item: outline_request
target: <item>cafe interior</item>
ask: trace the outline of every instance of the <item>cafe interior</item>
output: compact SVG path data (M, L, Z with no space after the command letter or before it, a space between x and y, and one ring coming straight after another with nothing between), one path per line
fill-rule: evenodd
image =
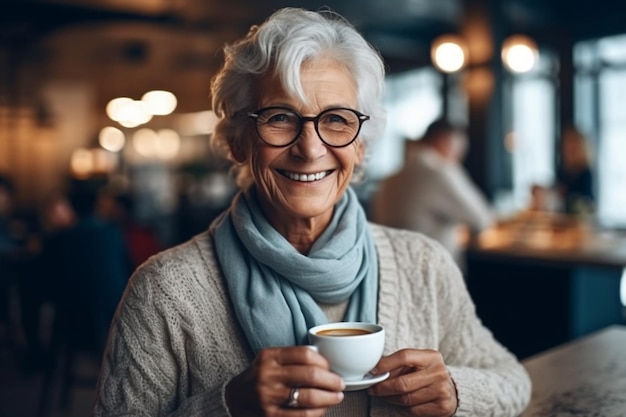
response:
M365 180L353 186L366 210L381 181L403 167L405 139L418 139L433 120L444 117L466 127L470 145L463 166L496 213L497 222L485 231L465 235L463 273L480 318L506 347L523 361L616 325L623 333L611 346L626 370L626 211L626 5L612 0L328 0L324 2L309 0L229 0L4 0L0 6L0 176L11 180L13 195L11 234L25 249L10 262L28 265L37 250L37 234L43 228L50 203L76 184L98 187L105 195L124 194L133 198L129 216L153 237L154 251L174 246L203 231L214 217L227 207L236 190L227 162L210 150L209 139L217 119L210 107L209 82L222 63L222 46L237 39L279 7L290 6L317 9L327 6L345 16L383 56L387 70L385 100L388 121L384 135L369 148ZM6 295L0 338L0 416L87 416L93 396L99 356L70 349L55 349L54 305L42 303L37 336L52 353L44 359L22 354L27 343L24 326L20 267L0 272ZM553 193L558 165L561 134L565 126L575 126L585 134L595 197L565 214ZM544 200L537 201L534 188L549 190ZM599 415L626 415L626 402L620 413Z

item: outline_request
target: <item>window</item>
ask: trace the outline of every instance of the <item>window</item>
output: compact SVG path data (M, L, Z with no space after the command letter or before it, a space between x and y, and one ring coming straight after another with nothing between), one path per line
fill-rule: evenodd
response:
M590 135L592 140L597 192L597 219L600 224L607 227L626 227L626 135L626 113L624 109L624 98L626 94L626 34L597 40L582 42L577 45L574 52L574 58L576 73L576 81L575 122Z
M426 68L395 75L389 75L386 79L386 90L384 100L384 105L387 111L387 118L386 129L382 137L372 145L369 153L368 168L368 175L370 179L376 180L389 175L401 167L404 156L404 139L409 138L417 138L421 136L428 124L441 115L442 108L441 87L442 78L433 68Z
M512 81L512 135L508 146L513 152L513 178L514 200L516 208L525 207L529 202L531 186L536 185L550 187L554 181L555 98L556 93L554 82L550 79L538 77L525 77Z
M521 75L510 75L505 93L510 95L510 99L504 103L510 103L510 123L506 135L506 148L512 152L513 194L510 201L500 201L496 200L496 207L503 212L515 212L528 206L530 199L531 186L536 185L551 187L554 183L555 177L554 160L556 129L556 81L553 76L555 64L552 56L546 51L542 51L536 66L531 72Z

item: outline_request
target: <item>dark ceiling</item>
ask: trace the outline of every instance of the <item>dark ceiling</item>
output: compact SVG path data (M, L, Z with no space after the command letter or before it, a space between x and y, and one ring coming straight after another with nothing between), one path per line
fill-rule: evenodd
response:
M329 0L325 2L306 0L225 0L3 0L0 7L0 70L5 80L19 81L23 71L41 77L79 78L95 84L99 100L104 102L117 95L137 94L150 88L165 88L177 92L190 111L206 108L208 80L221 63L220 46L245 34L250 25L260 22L278 7L293 6L315 9L327 5L347 17L382 52L391 73L429 64L429 43L438 34L457 31L462 24L465 11L475 6L488 9L493 30L503 36L515 32L524 32L545 43L562 36L574 40L626 32L626 3L610 0L490 0Z

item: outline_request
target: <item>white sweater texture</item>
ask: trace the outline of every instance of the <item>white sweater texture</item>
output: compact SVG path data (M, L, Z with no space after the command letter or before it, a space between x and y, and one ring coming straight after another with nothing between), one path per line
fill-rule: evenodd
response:
M215 255L211 228L189 241L154 256L136 271L130 281L113 320L99 378L94 416L182 416L189 417L204 416L231 417L225 401L225 386L235 376L249 366L253 357L235 317L219 263ZM459 405L456 417L513 417L519 415L529 401L531 389L528 375L516 358L494 339L490 331L480 323L460 272L448 252L433 240L417 233L370 224L376 244L379 262L378 320L386 329L385 355L403 348L435 349L441 352L458 391ZM377 398L369 398L369 417L408 416L408 411Z

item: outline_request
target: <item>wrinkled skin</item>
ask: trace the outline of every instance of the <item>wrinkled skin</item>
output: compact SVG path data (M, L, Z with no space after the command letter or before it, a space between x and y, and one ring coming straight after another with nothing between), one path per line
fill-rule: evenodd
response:
M262 416L273 417L290 416L315 417L324 415L329 407L340 403L344 397L342 390L346 386L340 377L329 370L328 362L318 353L304 346L282 348L271 348L262 350L248 369L233 379L226 388L226 398L232 415L240 417L246 416L255 417ZM299 408L291 408L286 405L292 387L299 387Z
M349 186L355 165L361 162L363 157L363 145L358 138L351 145L341 148L328 147L319 139L312 123L306 123L300 136L291 146L282 148L268 147L252 134L247 148L231 150L237 160L250 166L262 209L269 222L301 253L306 253L332 219L334 207ZM344 398L343 389L345 385L341 378L330 371L327 361L319 354L305 347L270 348L260 351L250 366L230 381L226 388L226 400L232 416L301 417L315 417L324 415L329 407L339 404ZM391 371L391 378L370 389L370 395L379 396L391 403L407 407L416 416L448 417L453 414L457 407L456 390L440 354L434 351L402 350L382 359L375 370L380 373ZM305 116L314 116L331 107L348 107L358 110L356 87L354 81L344 67L329 59L310 62L301 69L302 84L307 99L306 103L288 96L277 78L268 78L261 83L259 108L273 106L288 107ZM286 406L292 387L299 387L298 409ZM323 173L323 178L310 181L295 181L292 174L309 175Z
M369 389L369 395L380 397L390 403L408 408L413 416L426 417L448 417L454 414L458 405L456 388L440 353L433 350L403 349L381 359L373 373L380 374L387 372L391 373L389 378Z
M290 147L278 148L267 146L252 133L247 149L231 149L237 160L250 166L262 210L270 223L300 252L307 253L311 246L327 226L332 218L334 207L349 186L354 167L363 158L362 145L358 139L351 145L341 148L328 147L319 138L312 123L306 123L300 136ZM257 356L249 368L231 380L226 389L226 400L232 416L299 416L314 417L324 415L329 407L340 403L344 399L343 389L345 385L341 378L330 371L327 361L319 354L305 347L264 348ZM344 67L328 58L306 63L301 70L302 84L307 99L306 103L288 96L277 78L266 77L261 84L259 108L273 106L288 107L305 116L314 116L326 109L334 107L357 107L357 95L354 81ZM290 408L286 406L292 387L299 387L299 408ZM300 181L292 179L289 174L311 174L324 173L323 178L311 181Z

